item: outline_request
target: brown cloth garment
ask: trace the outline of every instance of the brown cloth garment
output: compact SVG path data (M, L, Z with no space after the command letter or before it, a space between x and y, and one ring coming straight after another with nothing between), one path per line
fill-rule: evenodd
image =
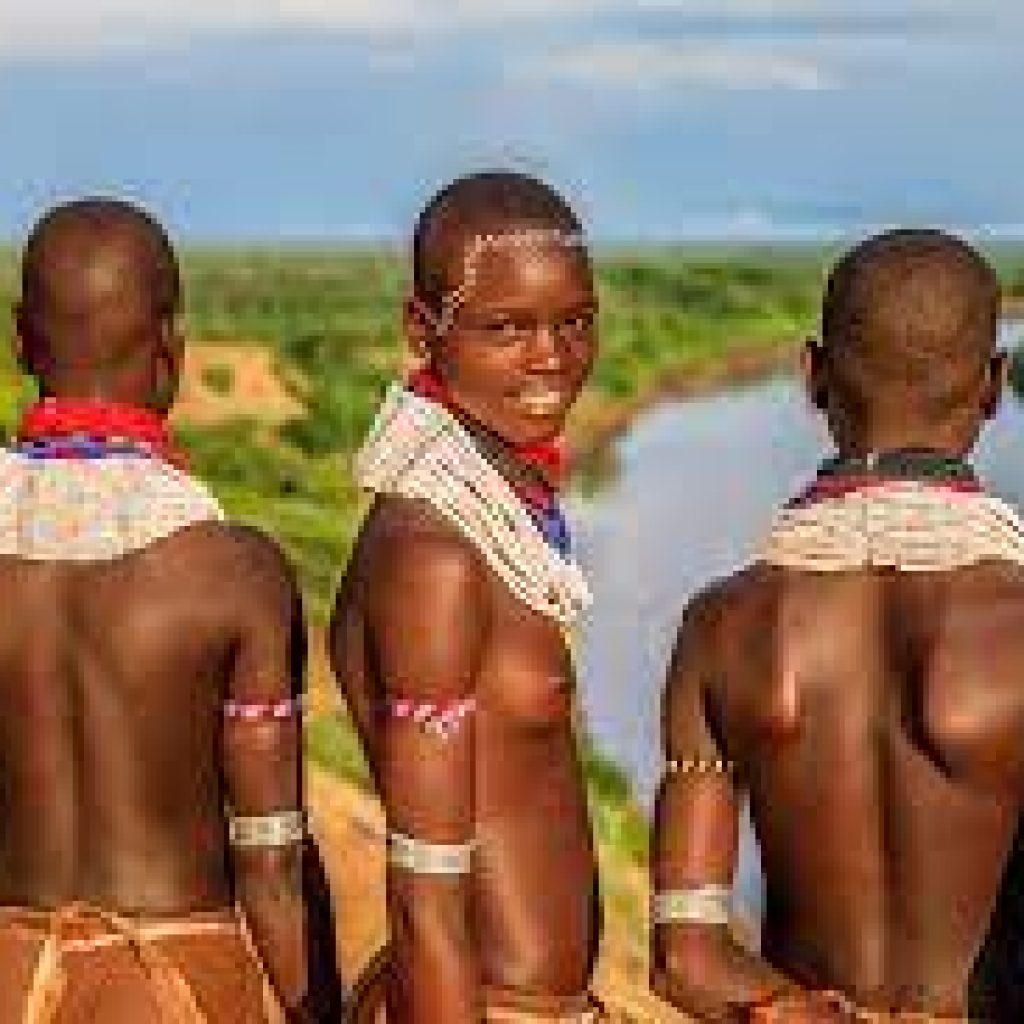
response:
M592 995L586 994L573 998L542 997L502 990L488 989L485 996L486 1004L484 1020L489 1024L604 1024L608 1019L599 1001ZM388 948L384 946L372 959L358 981L352 993L347 1024L386 1024L385 996L392 965Z
M75 902L52 911L0 906L0 1023L10 1024L283 1024L284 1018L270 988L241 914L233 909L198 912L178 917L127 917L90 905Z
M818 993L824 998L832 1000L847 1011L858 1024L967 1024L968 1018L961 1017L939 1016L919 1011L880 1011L865 1009L854 1005L840 993L825 991ZM787 1024L791 1019L792 1004L783 997L752 1009L750 1016L751 1024ZM805 1013L800 1019L806 1019Z

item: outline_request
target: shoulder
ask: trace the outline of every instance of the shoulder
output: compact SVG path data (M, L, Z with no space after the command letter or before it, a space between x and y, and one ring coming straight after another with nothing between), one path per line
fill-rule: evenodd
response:
M745 571L730 576L717 579L705 585L692 596L683 609L678 634L678 642L691 645L696 644L706 647L715 643L725 622L736 618L750 602L758 582Z
M684 689L698 681L701 687L710 686L726 674L735 652L748 646L747 639L764 616L760 613L767 591L772 589L754 568L715 580L704 586L690 598L682 612L669 667L667 693L670 698L673 690Z
M990 562L965 570L959 570L948 588L933 598L943 634L957 636L965 633L969 637L992 637L998 635L1024 640L1024 566L1006 562Z
M409 637L416 636L422 645L475 643L481 638L490 615L490 595L486 569L478 552L455 528L424 503L404 498L390 499L376 503L360 540L359 569L362 609L371 632L386 648L396 644L409 649Z
M237 599L274 600L291 603L298 595L298 584L294 570L283 550L272 538L254 527L240 523L220 521L191 526L183 540L187 545L191 563L199 570L197 574L211 591L221 594L228 592Z
M361 541L366 583L370 591L382 592L397 587L423 588L438 595L457 591L481 598L486 575L484 563L477 549L450 523L425 502L400 496L386 496L375 505Z

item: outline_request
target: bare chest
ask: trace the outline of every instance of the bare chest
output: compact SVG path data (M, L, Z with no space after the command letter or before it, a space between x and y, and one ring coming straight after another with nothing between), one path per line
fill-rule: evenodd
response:
M536 729L563 726L571 719L575 693L575 682L571 654L561 628L554 622L528 609L503 594L495 602L496 609L490 643L481 670L478 692L484 714L491 718L499 718L509 728Z

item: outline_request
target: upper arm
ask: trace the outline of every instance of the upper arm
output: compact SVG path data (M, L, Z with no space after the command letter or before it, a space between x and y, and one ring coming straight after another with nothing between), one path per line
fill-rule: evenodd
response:
M271 704L300 698L304 686L305 634L300 594L291 569L278 547L257 532L234 528L233 599L234 642L228 679L227 698L241 705ZM258 720L224 717L225 780L232 809L239 815L255 815L301 808L301 717L297 712L288 716Z
M738 837L738 798L734 773L700 769L701 765L720 765L727 758L716 739L709 715L709 695L715 678L719 599L713 590L697 596L686 609L673 652L666 684L662 711L663 739L666 765L675 764L677 771L666 771L656 808L656 885L659 890L714 883L729 884L734 870Z
M374 659L386 705L376 710L379 733L379 779L391 829L429 842L452 843L464 842L473 834L473 714L464 715L443 733L424 725L429 708L449 709L474 698L487 629L486 582L475 554L462 540L439 529L413 527L381 553L367 586L366 609Z

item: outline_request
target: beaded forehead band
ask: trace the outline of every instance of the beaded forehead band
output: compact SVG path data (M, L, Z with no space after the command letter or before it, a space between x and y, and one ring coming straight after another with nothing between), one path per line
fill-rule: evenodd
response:
M585 242L581 231L566 231L562 229L537 227L474 235L469 241L464 254L460 283L451 291L442 295L440 312L433 322L437 334L444 334L451 328L456 314L476 285L480 260L487 251L497 249L540 248L546 246L553 246L565 249L585 249Z

